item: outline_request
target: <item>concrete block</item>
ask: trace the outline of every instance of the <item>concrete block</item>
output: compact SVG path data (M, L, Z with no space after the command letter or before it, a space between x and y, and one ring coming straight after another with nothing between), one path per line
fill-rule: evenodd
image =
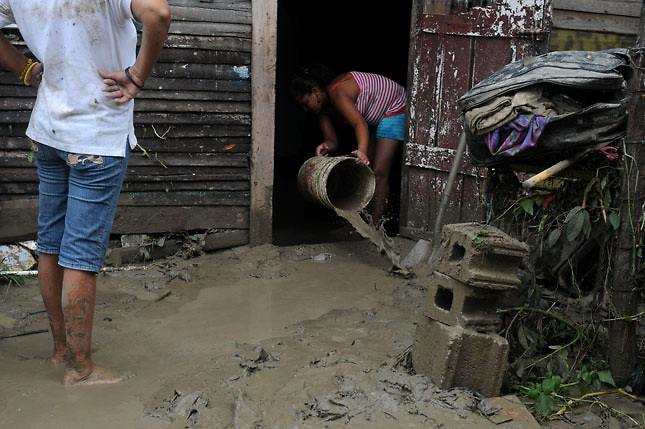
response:
M412 351L412 362L416 373L425 375L437 386L444 389L455 387L466 387L471 388L488 397L497 396L500 392L503 376L507 366L509 346L505 339L495 334L485 334L453 326L449 326L421 315L415 335Z
M423 314L431 319L439 321L447 325L467 328L486 333L496 331L501 324L501 319L496 315L497 303L502 292L499 291L474 287L435 271L431 275Z
M513 238L494 227L477 223L464 223L460 224L448 224L443 227L440 250L433 263L433 269L475 287L503 290L517 287L520 283L517 274L521 260L528 255L529 249L528 245Z

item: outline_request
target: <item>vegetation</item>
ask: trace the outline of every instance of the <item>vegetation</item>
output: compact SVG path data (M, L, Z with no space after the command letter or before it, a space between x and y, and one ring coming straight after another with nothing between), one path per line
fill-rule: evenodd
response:
M559 418L574 407L583 404L596 404L606 411L620 416L621 412L605 405L602 400L603 394L614 393L636 397L616 387L604 355L607 339L606 322L613 317L623 317L614 313L607 290L611 278L615 231L619 229L618 196L624 162L618 157L597 152L589 154L573 169L583 173L574 178L549 180L530 192L520 190L519 181L511 171L493 171L504 178L493 178L484 199L487 222L531 245L531 253L521 271L522 287L514 306L500 311L503 322L501 334L510 342L509 365L504 387L532 401L534 414L541 418Z

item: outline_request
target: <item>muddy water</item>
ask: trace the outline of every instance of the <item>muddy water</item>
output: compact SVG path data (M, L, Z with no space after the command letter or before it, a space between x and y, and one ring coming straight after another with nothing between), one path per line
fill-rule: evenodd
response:
M337 214L347 220L356 230L361 236L370 240L377 248L381 252L391 261L393 267L398 273L406 275L410 272L400 264L400 255L396 249L393 240L386 233L384 227L377 228L363 219L358 211L352 210L346 210L335 208Z
M240 248L187 260L157 262L144 269L99 276L93 341L100 349L93 355L98 364L135 375L126 382L115 385L65 388L61 383L63 368L50 365L44 359L52 350L48 333L0 340L0 428L166 428L347 428L439 427L486 428L496 427L476 413L472 396L463 391L439 391L422 376L411 375L395 364L411 343L424 292L422 283L387 276L389 265L366 240L328 245ZM10 289L4 302L0 299L0 314L17 320L21 331L47 328L36 282ZM321 254L333 255L322 262L314 257ZM0 336L14 332L0 328Z

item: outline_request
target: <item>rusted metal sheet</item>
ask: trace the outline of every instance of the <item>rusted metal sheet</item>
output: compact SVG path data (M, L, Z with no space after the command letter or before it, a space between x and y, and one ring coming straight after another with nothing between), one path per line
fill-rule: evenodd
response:
M408 85L408 133L404 153L401 212L401 234L415 238L428 238L447 178L463 126L457 100L474 85L504 65L528 55L535 55L546 51L551 14L551 0L499 0L482 7L469 7L470 1L430 0L417 0L414 5L412 37ZM474 220L478 205L478 182L476 177L484 174L485 170L474 168L466 153L445 216L445 222L462 222Z

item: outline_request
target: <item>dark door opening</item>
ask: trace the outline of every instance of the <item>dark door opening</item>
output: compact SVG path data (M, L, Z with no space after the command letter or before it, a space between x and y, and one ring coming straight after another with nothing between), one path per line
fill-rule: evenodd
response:
M314 118L299 110L290 97L289 88L291 77L298 67L317 62L327 65L338 73L357 71L381 74L407 87L408 54L412 0L405 0L392 7L377 7L375 3L366 0L348 1L330 0L322 2L311 2L299 0L278 0L275 150L273 222L274 245L333 242L349 239L351 229L331 210L305 200L297 191L297 173L303 162L314 155L315 147L323 140ZM386 229L390 235L398 233L401 166L401 150L391 173L390 195L388 202ZM341 124L335 124L340 142L339 154L347 154L356 148L352 130Z

